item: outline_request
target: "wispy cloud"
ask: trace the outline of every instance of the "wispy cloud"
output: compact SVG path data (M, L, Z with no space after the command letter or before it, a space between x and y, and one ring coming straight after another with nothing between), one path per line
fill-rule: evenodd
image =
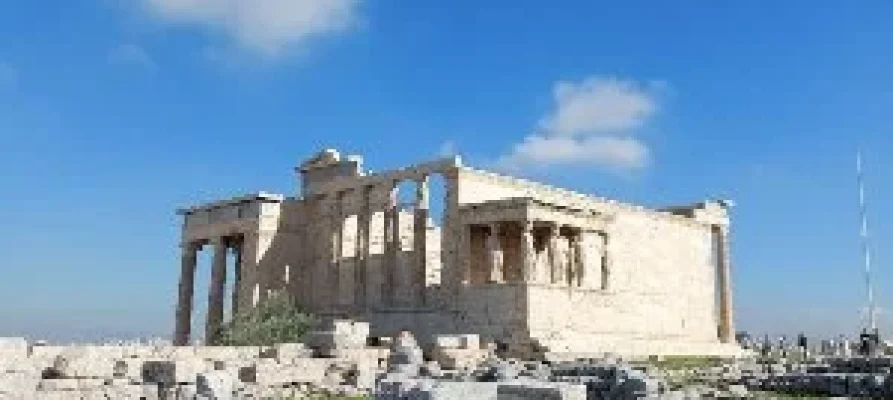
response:
M657 92L666 85L661 82L643 83L611 77L592 76L579 82L557 82L553 88L554 109L540 120L536 128L497 160L497 167L511 170L533 168L546 168L559 165L594 166L622 170L637 169L646 166L649 155L648 147L636 136L640 129L658 110Z
M214 34L220 34L241 48L268 58L278 57L288 49L299 46L313 37L342 31L348 28L356 19L360 0L254 0L250 1L238 0L141 0L146 10L166 23L188 26L195 26Z
M5 88L10 88L15 86L18 79L18 74L16 70L10 65L1 61L0 62L0 89Z
M157 69L157 65L145 50L139 46L131 44L122 44L110 50L108 54L108 61L113 64L133 66L151 71L155 71Z
M549 167L559 165L601 166L622 169L634 169L644 166L648 156L648 149L640 140L629 137L617 137L603 136L583 138L559 137L549 137L532 135L525 138L523 142L514 145L510 154L500 159L499 166L509 169L521 169L531 167Z

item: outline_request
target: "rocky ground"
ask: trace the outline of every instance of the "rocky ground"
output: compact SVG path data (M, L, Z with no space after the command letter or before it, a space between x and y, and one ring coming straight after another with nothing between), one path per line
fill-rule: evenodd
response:
M0 339L0 400L71 399L297 399L301 398L402 400L417 399L457 400L612 399L776 398L845 396L871 398L893 398L892 359L887 357L867 358L813 358L799 362L687 358L624 360L616 358L583 358L572 361L525 361L500 358L472 334L444 337L425 353L409 332L382 342L380 346L366 346L362 328L343 324L317 334L309 344L285 344L269 347L77 346L43 346L31 344L22 339Z

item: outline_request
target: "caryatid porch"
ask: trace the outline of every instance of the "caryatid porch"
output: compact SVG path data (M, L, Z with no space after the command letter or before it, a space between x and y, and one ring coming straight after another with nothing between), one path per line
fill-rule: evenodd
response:
M462 225L460 241L460 254L468 255L460 261L463 285L491 283L521 283L588 288L592 289L607 288L609 284L609 267L607 253L607 235L605 229L610 217L591 211L562 208L531 198L513 198L460 207L459 214Z

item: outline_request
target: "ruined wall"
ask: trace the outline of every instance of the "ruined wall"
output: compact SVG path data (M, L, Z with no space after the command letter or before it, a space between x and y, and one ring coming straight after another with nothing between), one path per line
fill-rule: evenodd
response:
M246 246L258 245L258 261L254 269L250 264L243 266L242 274L258 274L263 278L254 283L251 279L244 282L243 291L246 295L240 297L240 302L249 301L253 305L256 291L258 301L262 301L275 292L286 292L292 294L295 301L299 303L303 301L303 292L299 286L301 277L307 268L307 247L304 240L306 227L304 217L306 203L293 199L287 199L279 204L278 213L269 215L261 219L256 235L246 236ZM257 289L251 286L256 283Z
M529 299L528 288L525 284L474 284L465 286L461 290L461 295L456 299L459 311L456 317L456 327L457 333L471 332L480 335L485 341L508 343L518 336L526 337L528 331L529 311L528 303Z

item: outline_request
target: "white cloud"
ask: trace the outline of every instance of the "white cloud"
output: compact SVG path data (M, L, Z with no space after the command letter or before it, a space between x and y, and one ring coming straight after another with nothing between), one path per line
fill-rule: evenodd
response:
M638 127L656 111L655 100L646 88L631 81L623 81L612 78L591 77L579 83L559 82L554 86L553 95L557 106L555 112L542 120L539 126L545 131L557 136L579 136L598 133L621 133Z
M649 151L646 145L634 135L658 110L657 93L666 84L659 82L646 84L609 77L589 77L578 83L570 82L558 82L553 86L554 109L540 120L536 131L528 135L519 143L514 144L508 153L498 159L497 165L504 169L541 168L562 165L593 166L627 170L644 167L647 163Z
M270 57L276 57L288 48L299 45L308 39L315 36L344 30L352 24L356 17L359 0L159 0L142 0L149 11L163 20L173 24L195 25L224 34L242 48Z
M582 138L556 137L547 137L532 135L525 138L523 142L514 145L510 155L500 159L497 165L509 169L519 169L534 166L547 167L557 165L566 165L595 166L624 169L634 169L644 166L648 157L648 149L643 143L636 139L629 137L601 136Z
M18 79L18 75L15 69L11 66L7 64L0 61L0 88L9 87L14 87Z
M153 70L157 69L157 65L144 49L139 46L131 44L123 44L111 50L108 55L108 61L114 64L131 65L149 70Z

